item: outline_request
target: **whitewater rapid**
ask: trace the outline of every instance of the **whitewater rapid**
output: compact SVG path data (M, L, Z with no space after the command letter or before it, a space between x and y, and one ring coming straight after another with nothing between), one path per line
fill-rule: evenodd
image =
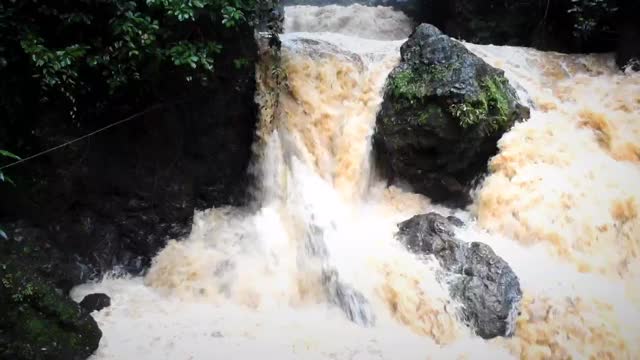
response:
M399 61L399 48L413 28L409 18L388 8L355 6L287 7L281 65L284 80L275 81L271 65L258 66L258 104L262 107L254 167L261 182L252 208L215 208L196 214L189 238L171 242L158 254L145 278L113 276L75 288L71 296L79 300L88 293L103 292L111 296L112 306L94 314L104 334L94 359L206 359L225 356L240 359L262 357L286 359L573 358L637 358L640 354L640 186L640 74L621 73L609 55L565 55L522 48L464 45L491 64L502 69L532 111L531 119L517 125L499 141L499 154L490 161L490 173L474 194L474 204L467 210L454 211L431 204L427 198L396 186L388 187L374 174L370 142L386 76ZM514 338L485 341L476 336L456 318L456 305L436 279L437 262L407 253L393 237L397 223L429 210L460 217L468 224L456 234L463 240L485 242L509 263L519 278L525 296ZM338 274L340 287L350 289L365 299L337 305L322 278L327 273ZM344 307L373 315L367 327L348 319Z

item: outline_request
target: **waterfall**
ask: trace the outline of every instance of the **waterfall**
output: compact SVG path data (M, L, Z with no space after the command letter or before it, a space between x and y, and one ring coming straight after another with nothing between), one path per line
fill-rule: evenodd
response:
M386 77L399 60L399 48L413 28L408 17L389 8L356 6L287 7L281 64L284 81L277 90L270 67L258 68L259 102L262 109L255 160L259 182L255 208L214 208L196 214L189 238L171 242L158 254L145 278L110 277L74 289L75 298L96 291L109 293L113 306L94 315L105 333L95 359L181 359L273 357L284 359L313 359L536 358L602 357L633 358L640 354L640 186L640 75L618 73L610 55L565 55L522 48L464 45L494 66L501 68L532 109L531 120L518 124L499 141L499 154L490 161L491 172L474 194L475 202L468 210L454 211L431 204L430 199L396 186L388 187L375 173L371 155L371 139ZM429 210L460 217L468 224L457 231L461 240L486 242L513 267L521 282L525 298L513 338L486 341L474 336L458 317L458 305L438 281L437 262L410 254L394 238L397 223Z

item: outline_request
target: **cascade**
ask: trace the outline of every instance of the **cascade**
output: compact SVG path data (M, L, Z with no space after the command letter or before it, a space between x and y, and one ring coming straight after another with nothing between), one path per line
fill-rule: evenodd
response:
M532 109L531 120L518 124L499 141L499 154L490 161L490 173L474 194L474 204L467 210L451 210L432 204L429 199L399 187L387 185L376 176L371 155L371 139L386 77L399 60L399 48L413 30L409 18L389 8L354 5L321 7L297 6L287 8L280 67L285 77L282 91L276 91L269 66L259 69L257 101L262 109L254 160L259 183L254 206L246 209L223 207L196 213L190 237L169 243L156 257L144 279L113 276L73 289L76 299L93 292L109 293L113 306L94 315L105 335L94 359L198 359L227 356L242 359L257 356L287 359L412 359L464 357L471 358L560 358L597 356L628 359L640 355L640 189L640 74L621 74L609 55L565 55L520 48L464 44L492 65L501 68ZM525 295L514 338L484 340L474 335L458 317L457 304L437 280L437 262L408 253L394 238L396 224L414 215L431 211L458 216L467 224L456 233L462 240L486 242L511 265L520 280Z

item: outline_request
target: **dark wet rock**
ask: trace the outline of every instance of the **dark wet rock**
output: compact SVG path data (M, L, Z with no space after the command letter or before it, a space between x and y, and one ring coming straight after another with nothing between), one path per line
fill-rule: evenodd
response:
M85 359L97 349L102 334L93 318L76 303L58 291L54 285L39 275L39 270L35 268L18 252L12 249L14 245L0 240L0 312L0 359L25 360L75 360Z
M617 19L615 8L624 7L624 1L616 0L608 0L596 2L579 2L568 0L542 1L533 0L451 0L434 9L426 21L437 26L450 36L479 44L490 44L535 47L542 50L552 50L564 52L577 52L582 53L614 50L616 34L614 30ZM576 8L585 10L582 14Z
M344 312L348 319L361 326L368 327L375 325L375 314L369 302L363 294L347 284L339 280L338 272L332 269L323 270L322 277L322 281L326 291L329 301L340 308Z
M460 219L454 216L448 216L447 219L452 225L456 227L460 227L464 226L464 222Z
M506 45L532 47L542 50L570 53L615 52L617 63L622 68L629 64L634 65L633 59L640 59L640 24L637 20L640 9L640 2L633 0L580 1L564 0L547 1L529 0L470 0L428 1L432 6L426 5L430 11L422 17L422 21L435 25L448 35L455 38L478 44Z
M450 36L467 41L479 44L488 44L522 46L530 46L534 43L541 48L567 47L566 41L573 41L572 24L566 11L569 1L562 0L558 1L543 2L535 0L450 0L446 5L440 6L430 19L432 24L437 26ZM556 38L551 36L551 31L555 32Z
M407 182L415 191L426 195L435 201L451 203L458 206L469 201L468 191L474 179L486 170L488 159L497 152L496 142L514 123L529 116L529 109L519 104L515 91L509 84L501 70L492 67L466 49L463 45L444 35L434 26L422 24L401 48L402 59L400 64L392 71L387 81L382 107L377 118L374 146L377 162L383 173L392 180Z
M452 296L460 300L464 306L463 313L466 321L474 325L477 334L486 339L498 336L512 336L515 330L515 321L519 310L519 306L522 296L518 278L506 262L494 253L488 245L482 243L472 242L467 249L462 279L452 282L451 287Z
M322 228L314 224L310 224L306 232L305 241L301 246L298 265L301 270L312 273L319 273L321 278L321 282L329 302L341 309L349 320L361 326L367 327L375 325L376 318L373 310L367 298L360 292L356 289L340 279L337 269L330 264L329 252L326 245Z
M9 236L9 239L0 241L0 247L4 255L19 258L41 277L49 282L61 293L66 295L73 287L89 280L94 274L90 267L78 261L78 256L71 248L64 252L53 243L46 230L32 225L25 221L19 221L14 223L3 224L2 226Z
M617 29L619 37L618 38L616 53L616 61L619 67L624 68L629 67L635 71L640 71L640 21L638 21L638 14L640 14L640 2L629 0L623 5Z
M94 311L99 311L111 305L111 300L109 296L105 294L101 293L93 293L95 294L90 294L84 297L82 301L78 304L86 311L90 313Z
M508 264L494 252L488 245L477 242L467 243L456 238L453 228L456 222L436 213L431 213L424 215L418 215L398 225L399 230L396 236L409 250L415 253L434 256L442 267L451 296L462 304L462 319L473 327L477 335L487 339L499 336L512 336L514 329L514 324L522 296L518 278Z

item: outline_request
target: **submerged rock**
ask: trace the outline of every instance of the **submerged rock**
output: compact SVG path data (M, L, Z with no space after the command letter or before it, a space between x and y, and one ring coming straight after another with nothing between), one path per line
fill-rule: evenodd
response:
M329 301L340 308L345 314L349 320L361 326L368 327L375 325L375 314L369 302L364 295L352 287L339 280L337 270L329 269L322 272L322 279Z
M476 334L486 339L498 336L512 336L514 329L514 323L522 296L518 277L504 260L494 253L488 245L477 242L467 243L456 238L452 226L459 226L459 219L448 219L436 213L431 213L424 215L418 215L398 225L399 231L396 236L412 252L434 256L445 271L451 296L462 304L462 318L475 329Z
M94 311L99 311L111 305L111 300L109 296L105 294L101 293L93 293L95 294L90 294L84 297L82 301L79 303L81 307L90 313Z
M0 359L31 360L74 360L87 359L98 347L102 334L95 320L76 303L58 291L53 284L41 277L36 269L9 248L10 244L8 241L0 245L0 323Z
M310 271L319 270L323 288L329 302L341 309L349 320L361 326L368 327L375 325L376 317L374 312L367 298L360 292L351 286L340 280L338 270L329 263L329 252L324 241L324 236L322 228L312 223L308 228L303 247L301 250L303 255L299 265L303 267L305 271Z
M468 202L468 189L474 179L486 169L488 159L497 152L496 142L516 121L529 117L529 110L517 102L516 92L509 84L502 71L492 67L466 49L462 44L444 35L434 26L423 24L418 27L415 32L401 48L402 59L400 64L392 71L388 78L381 110L377 117L374 147L379 168L391 179L405 181L416 191L426 195L439 202L453 202L459 205Z

